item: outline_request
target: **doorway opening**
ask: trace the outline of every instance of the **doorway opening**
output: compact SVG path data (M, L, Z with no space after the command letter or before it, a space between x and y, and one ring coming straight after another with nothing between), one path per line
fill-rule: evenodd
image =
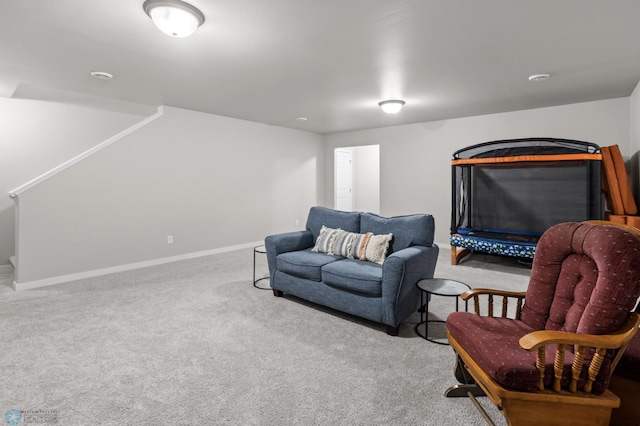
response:
M380 170L379 145L370 145L368 146L346 147L336 148L334 152L334 168L335 172L334 183L334 206L337 210L350 211L364 211L378 214L380 210Z

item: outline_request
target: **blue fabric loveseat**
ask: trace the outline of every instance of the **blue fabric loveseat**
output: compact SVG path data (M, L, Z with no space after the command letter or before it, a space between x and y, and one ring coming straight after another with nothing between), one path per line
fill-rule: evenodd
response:
M433 277L439 249L433 242L434 234L434 218L427 214L400 216L387 218L369 213L339 211L321 207L311 207L305 230L268 236L265 240L271 285L275 296L279 297L286 293L308 301L386 325L387 335L398 335L399 324L419 309L420 297L416 284L419 280ZM385 245L385 238L388 243L386 256L381 256L380 247ZM372 249L373 241L377 241L376 251Z

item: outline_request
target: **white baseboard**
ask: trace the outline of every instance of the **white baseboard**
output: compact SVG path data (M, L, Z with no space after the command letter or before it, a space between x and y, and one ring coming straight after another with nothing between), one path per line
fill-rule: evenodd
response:
M0 265L0 273L5 273L12 272L14 269L12 265L10 264L6 265Z
M43 279L24 282L13 282L13 286L14 290L19 291L32 289L84 279L115 273L152 266L217 254L249 248L264 244L264 240L255 242L247 243L219 248L197 252L133 263L94 270L54 277Z
M450 243L448 242L445 243L437 242L436 243L439 247L440 250L450 250L451 248Z

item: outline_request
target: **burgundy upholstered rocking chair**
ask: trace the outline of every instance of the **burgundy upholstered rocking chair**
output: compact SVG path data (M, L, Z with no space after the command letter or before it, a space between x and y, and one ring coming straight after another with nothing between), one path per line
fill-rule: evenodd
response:
M465 300L473 299L476 313L458 312L450 314L447 320L447 337L458 358L456 377L462 384L448 389L445 396L469 396L489 422L491 422L474 397L486 394L502 413L510 425L558 424L567 425L607 425L613 408L619 406L619 398L608 389L610 377L624 351L640 325L640 314L631 313L640 295L640 236L618 227L586 223L562 223L549 228L539 240L527 291L523 293L473 289L460 296ZM494 317L494 298L501 302L500 316ZM480 301L487 304L480 316ZM515 301L515 306L509 306L508 301Z

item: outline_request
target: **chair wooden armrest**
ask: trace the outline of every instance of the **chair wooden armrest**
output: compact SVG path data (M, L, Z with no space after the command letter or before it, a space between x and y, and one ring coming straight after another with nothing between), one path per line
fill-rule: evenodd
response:
M471 298L473 298L474 304L474 312L480 316L480 302L481 296L486 296L487 300L487 316L494 317L494 297L502 297L502 304L501 317L506 318L509 304L509 300L515 299L516 306L515 319L520 319L521 312L526 292L520 292L506 291L494 289L474 288L463 293L460 297L465 301L467 301Z
M620 357L637 331L640 324L640 315L632 312L625 324L613 333L605 335L594 335L548 330L535 331L524 336L518 341L523 349L530 351L537 350L536 365L539 375L538 390L544 390L545 350L546 345L553 344L557 345L554 363L554 378L553 389L556 393L561 391L561 381L563 370L565 349L567 345L575 345L576 349L572 366L572 377L568 387L569 391L573 393L577 392L577 383L584 364L585 351L589 348L593 348L595 352L588 369L588 378L582 390L587 393L591 392L592 385L596 378L608 349L618 349L617 353L612 361L611 372L615 369Z

